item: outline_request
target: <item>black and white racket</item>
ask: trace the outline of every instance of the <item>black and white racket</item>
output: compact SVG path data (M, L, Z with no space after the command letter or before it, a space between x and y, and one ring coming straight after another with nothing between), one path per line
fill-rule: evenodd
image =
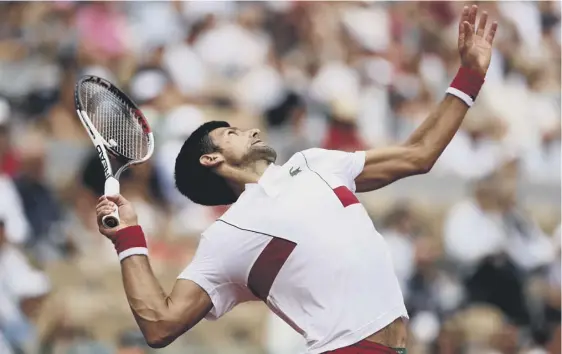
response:
M134 102L125 95L122 91L106 80L95 76L85 76L78 81L75 88L75 105L79 118L86 129L94 145L103 167L105 178L104 195L117 195L120 190L119 178L122 172L129 167L147 161L153 153L154 147L153 135L145 117ZM106 228L112 228L118 226L120 221L118 211L103 217L102 222ZM115 166L112 168L112 160ZM115 167L117 172L113 173ZM114 159L110 160L111 155Z

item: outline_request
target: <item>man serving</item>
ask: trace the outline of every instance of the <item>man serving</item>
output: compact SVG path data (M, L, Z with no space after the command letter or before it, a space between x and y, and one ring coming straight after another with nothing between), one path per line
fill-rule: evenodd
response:
M145 238L132 205L120 195L101 198L97 208L100 231L114 243L121 263L124 286L131 309L149 345L162 348L203 319L217 319L241 302L260 300L306 339L308 353L406 353L408 315L385 241L374 227L369 216L354 194L376 190L404 177L427 173L451 140L477 96L490 63L493 40L498 26L494 22L486 32L487 15L484 11L476 27L477 6L463 8L459 26L458 47L462 64L445 97L403 145L352 153L314 148L297 153L284 165L275 165L276 152L260 139L259 130L242 131L224 122L208 122L199 127L185 142L177 158L175 167L176 185L181 192L194 202L205 205L233 205L204 232L193 260L179 276L171 293L166 295L151 270ZM105 229L101 223L102 216L112 213L117 207L122 223L114 229Z

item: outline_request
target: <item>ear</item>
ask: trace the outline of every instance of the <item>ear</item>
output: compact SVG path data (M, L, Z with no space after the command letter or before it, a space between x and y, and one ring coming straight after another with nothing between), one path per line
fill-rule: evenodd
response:
M200 162L203 166L208 167L215 167L219 164L223 162L224 162L224 158L222 154L214 152L216 153L206 154L205 154L200 157Z

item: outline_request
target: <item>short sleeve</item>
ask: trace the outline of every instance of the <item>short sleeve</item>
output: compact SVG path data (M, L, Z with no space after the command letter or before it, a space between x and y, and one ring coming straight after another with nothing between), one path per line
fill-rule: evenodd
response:
M318 148L313 148L302 152L305 157L307 162L312 169L318 169L325 173L331 173L337 175L345 183L348 188L354 192L356 188L355 183L355 178L363 171L366 156L365 151L347 152L336 150L330 150Z
M212 241L204 236L202 237L192 262L179 274L178 279L184 279L193 281L201 287L209 296L214 306L205 318L209 320L215 320L219 318L229 311L242 301L243 289L237 284L230 281L230 277L225 271L220 258L221 252L220 248L215 246Z

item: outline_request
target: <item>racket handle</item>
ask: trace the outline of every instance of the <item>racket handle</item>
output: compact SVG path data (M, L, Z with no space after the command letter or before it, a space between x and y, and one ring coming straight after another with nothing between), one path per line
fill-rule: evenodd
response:
M109 196L119 194L120 190L120 185L118 180L113 177L109 177L105 182L104 195ZM120 222L119 214L117 209L112 213L103 217L102 219L102 223L105 228L113 228L118 226Z

